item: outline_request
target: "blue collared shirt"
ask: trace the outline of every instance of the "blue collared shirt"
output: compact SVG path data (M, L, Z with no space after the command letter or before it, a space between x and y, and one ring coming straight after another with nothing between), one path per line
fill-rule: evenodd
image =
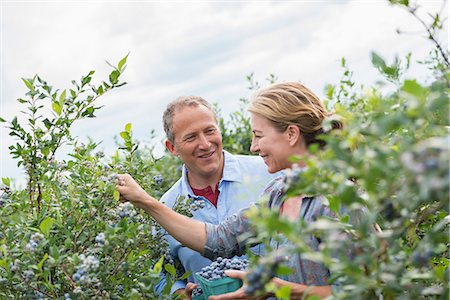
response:
M193 199L192 201L201 201L203 207L192 212L194 219L207 223L218 224L224 221L230 216L242 209L250 206L258 200L264 188L276 175L268 174L267 167L261 158L257 156L233 155L224 150L224 165L223 174L218 186L220 192L217 204L217 208L209 201L203 197L194 195L187 179L187 175L188 171L183 164L182 177L162 196L161 201L171 208L175 205L177 199L181 196ZM174 258L178 258L186 271L191 271L188 281L195 283L194 274L212 262L197 252L185 247L168 234L167 239L169 243L170 253ZM166 283L163 275L161 281L155 286L155 293L161 295ZM171 287L171 293L179 289L183 289L186 285L186 281L178 281Z

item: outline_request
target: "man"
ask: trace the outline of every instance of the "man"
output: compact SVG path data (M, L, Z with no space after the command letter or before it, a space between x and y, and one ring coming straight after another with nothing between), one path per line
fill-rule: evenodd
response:
M160 200L173 209L178 197L185 197L191 200L193 218L203 222L218 224L237 211L248 206L257 201L264 187L274 175L268 174L266 166L261 158L256 156L233 155L222 149L222 139L214 110L208 102L200 97L181 97L169 104L163 116L164 129L167 137L165 146L172 155L180 157L183 162L182 177L165 193ZM188 279L191 283L195 281L194 274L212 262L198 253L182 245L169 235L168 238L170 253L173 257L178 259L186 271L192 272ZM171 294L175 292L183 294L186 286L186 281L176 281L171 290ZM166 283L164 276L155 288L156 294L161 295Z

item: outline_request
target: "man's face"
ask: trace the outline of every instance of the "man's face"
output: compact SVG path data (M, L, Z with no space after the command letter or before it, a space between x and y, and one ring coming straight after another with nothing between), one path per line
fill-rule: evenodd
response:
M187 106L175 111L173 122L174 144L168 141L166 142L166 146L173 155L179 155L192 175L206 178L215 175L222 170L222 138L214 118L214 114L207 108L201 105L196 106Z

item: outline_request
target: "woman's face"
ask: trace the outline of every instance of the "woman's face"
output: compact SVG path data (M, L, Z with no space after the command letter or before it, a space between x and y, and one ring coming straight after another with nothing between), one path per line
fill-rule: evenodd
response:
M273 173L277 172L283 169L291 167L292 163L289 161L289 157L295 154L293 147L289 144L289 136L287 132L279 132L274 126L270 120L258 114L251 113L251 124L253 136L250 150L259 154L263 159L268 168L268 172Z

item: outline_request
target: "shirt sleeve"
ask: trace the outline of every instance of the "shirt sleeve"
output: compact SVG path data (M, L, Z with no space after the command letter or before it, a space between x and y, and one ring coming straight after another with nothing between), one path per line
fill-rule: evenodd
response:
M204 249L204 256L214 261L218 257L231 257L237 255L239 256L243 254L244 248L247 243L248 239L255 236L255 232L252 228L246 215L247 209L242 209L237 213L229 217L225 221L218 225L206 223L206 243Z

